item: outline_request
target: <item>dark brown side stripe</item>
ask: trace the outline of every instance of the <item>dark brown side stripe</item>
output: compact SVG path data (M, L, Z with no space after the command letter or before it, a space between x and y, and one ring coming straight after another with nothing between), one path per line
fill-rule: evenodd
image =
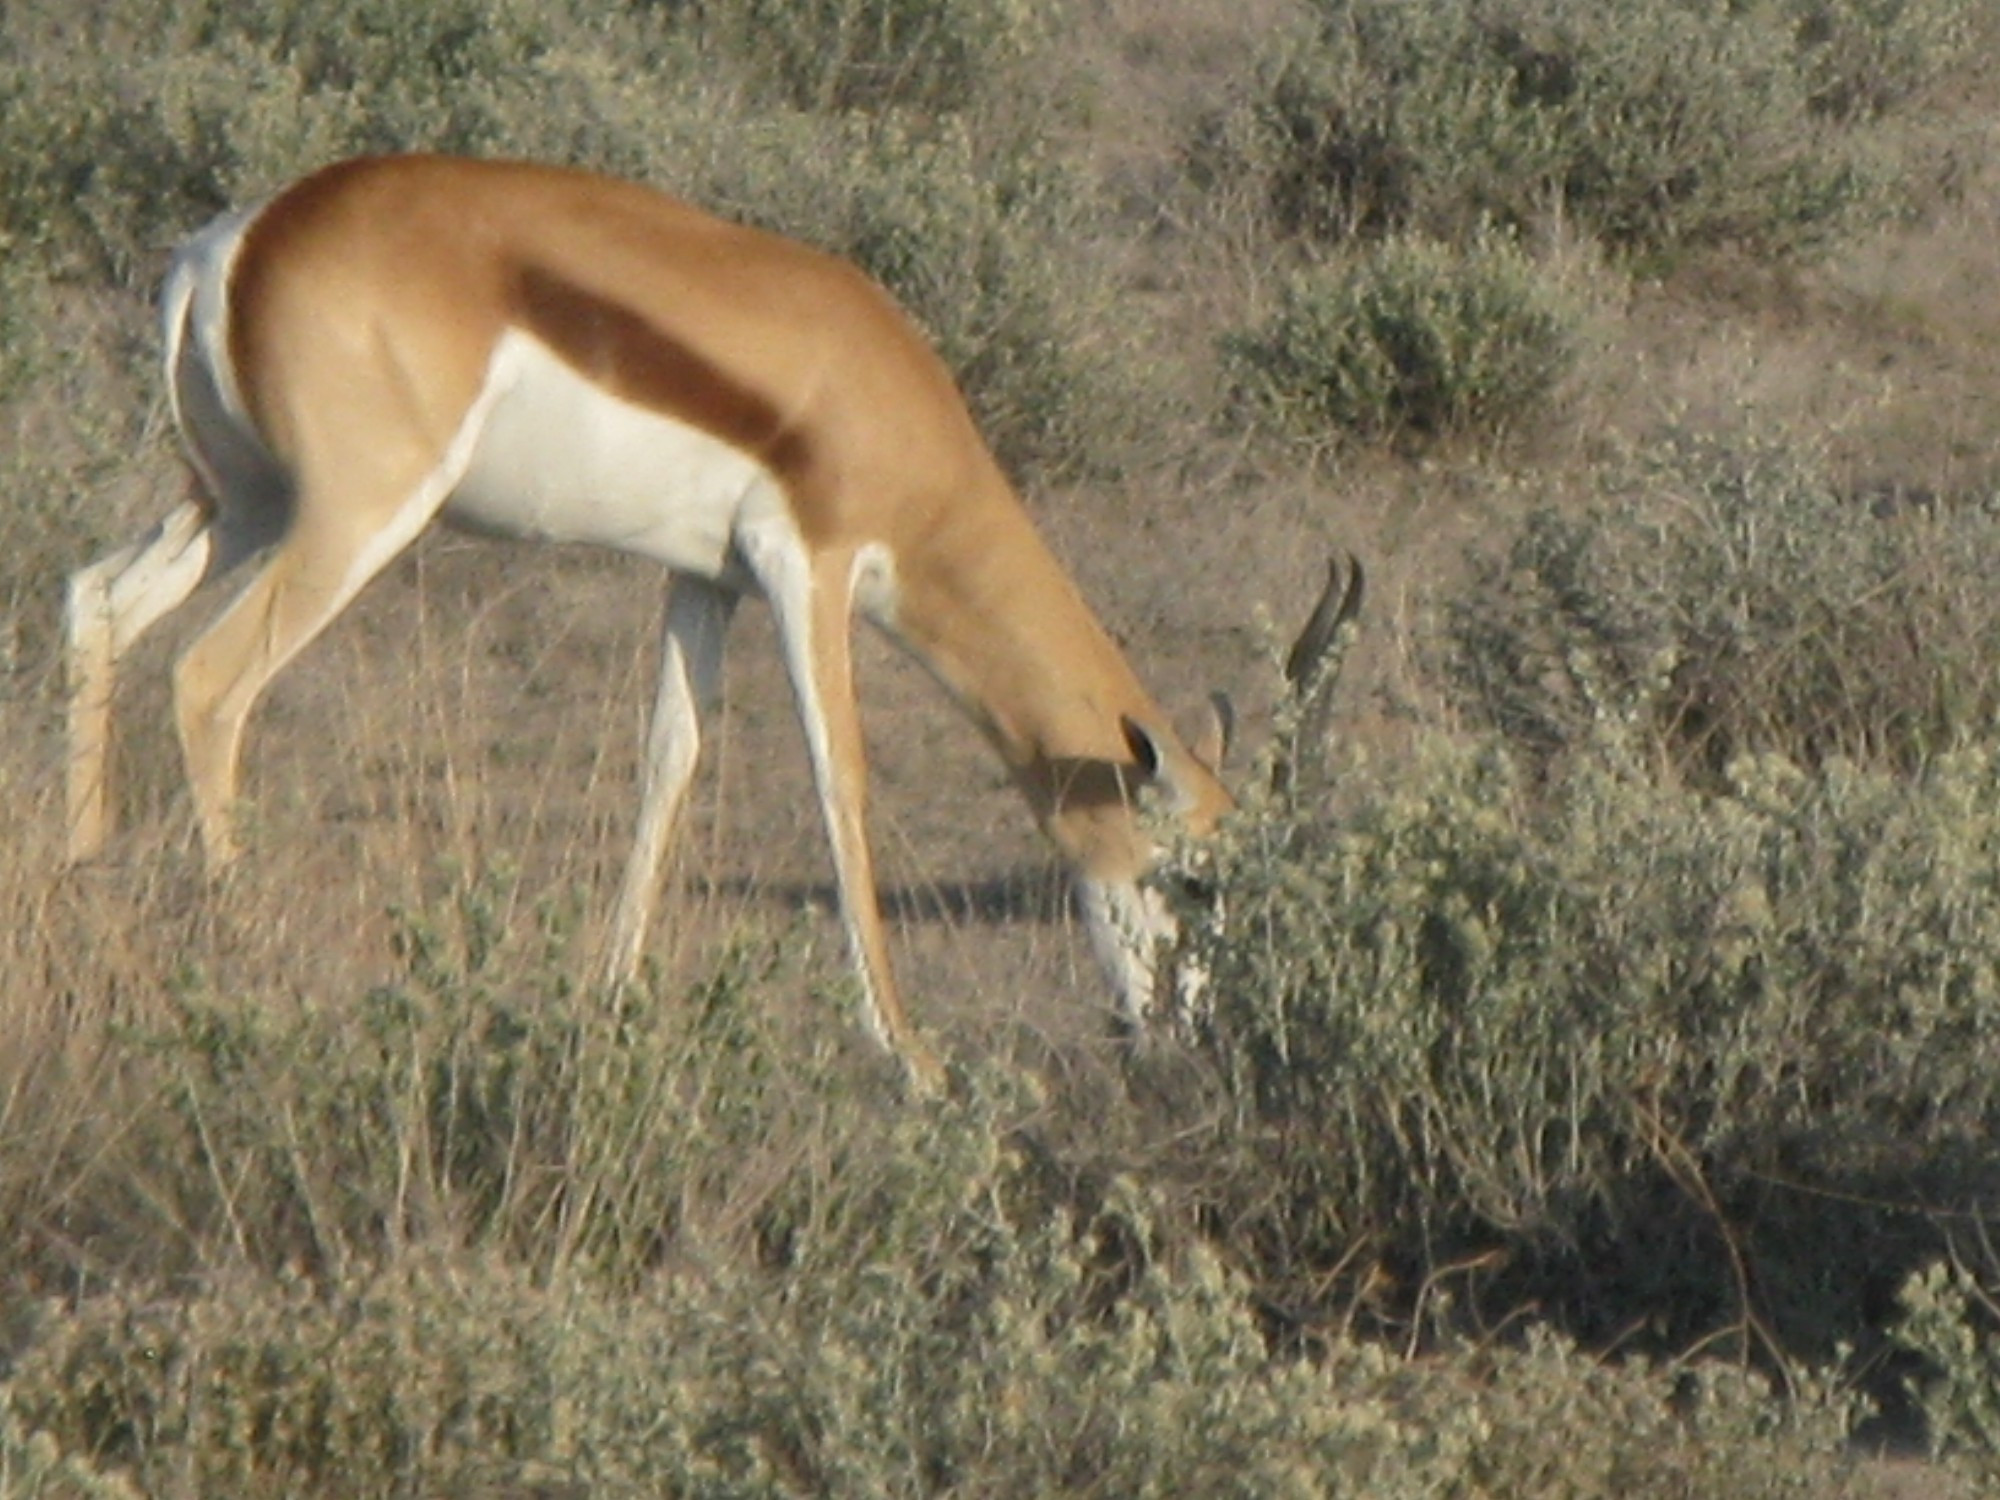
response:
M810 442L786 424L783 414L767 397L733 379L728 371L629 309L541 268L526 268L518 278L518 305L525 328L586 378L627 401L673 415L757 459L785 480L797 479L810 461Z

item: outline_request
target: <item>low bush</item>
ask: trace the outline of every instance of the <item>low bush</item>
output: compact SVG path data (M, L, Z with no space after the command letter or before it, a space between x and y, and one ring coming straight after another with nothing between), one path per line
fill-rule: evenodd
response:
M1299 444L1322 447L1355 437L1417 439L1447 434L1495 434L1541 413L1573 361L1577 314L1568 299L1520 247L1496 233L1484 233L1461 250L1413 236L1389 239L1353 260L1297 273L1285 283L1279 308L1261 327L1225 339L1237 398Z
M1312 34L1276 53L1263 98L1234 116L1210 121L1197 162L1265 174L1278 218L1292 229L1327 239L1417 229L1449 238L1489 219L1517 227L1558 212L1610 246L1653 257L1724 242L1784 253L1811 247L1879 205L1897 174L1873 163L1858 129L1961 61L1973 6L1964 0L1878 6L1633 0L1611 6L1568 0L1491 0L1464 6L1412 6L1392 0L1318 0Z
M502 939L494 925L500 886L478 881L462 887L446 921L404 917L398 940L404 973L361 996L238 997L189 972L169 985L165 1018L120 1027L125 1073L151 1121L137 1155L76 1167L73 1212L90 1219L127 1220L144 1203L146 1260L195 1268L221 1260L342 1270L437 1236L499 1246L546 1274L583 1264L610 1283L627 1283L657 1261L666 1242L697 1243L726 1222L744 1233L783 1218L799 1164L757 1169L758 1141L809 1130L835 1151L846 1129L873 1129L874 1114L831 1098L832 1055L780 1045L785 995L818 1006L795 969L758 944L740 947L684 999L631 990L615 1001L573 993L563 923L545 915L538 933ZM26 1231L16 1249L27 1264L40 1250Z
M829 1036L776 1015L798 945L746 944L680 1003L632 991L617 1004L569 989L559 920L528 934L501 930L495 893L475 882L437 919L404 918L401 976L351 1006L218 996L190 976L158 1021L113 1023L120 1054L100 1138L11 1182L61 1183L61 1201L7 1204L26 1238L0 1309L0 1495L522 1493L579 1485L596 1494L1214 1493L1424 1495L1480 1483L1502 1492L1775 1494L1778 1475L1808 1472L1837 1492L1848 1407L1822 1390L1781 1408L1755 1378L1603 1367L1552 1336L1508 1348L1452 1346L1420 1364L1344 1339L1306 1360L1272 1350L1253 1286L1205 1247L1173 1233L1161 1187L1128 1175L1080 1185L1048 1152L1044 1088L1001 1061L960 1070L951 1097L920 1108L884 1101ZM89 1266L62 1269L69 1242L35 1244L31 1226L96 1224ZM1551 1423L1579 1434L1560 1448L1527 1440Z
M1441 670L1456 708L1540 758L1588 740L1601 713L1617 716L1690 775L1714 777L1738 754L1769 751L1812 765L1836 756L1908 768L1991 730L2000 697L1987 666L2000 646L2000 616L1984 578L1985 561L2000 544L2000 509L1979 500L1852 492L1837 485L1818 449L1780 435L1680 433L1599 474L1599 495L1583 510L1528 509L1504 551L1477 559L1473 581L1446 603Z
M61 58L0 58L0 195L10 249L65 279L149 291L166 247L223 208L344 149L354 122L345 100L308 90L296 70L247 48L226 46L131 64L115 63L86 52Z
M1977 9L1961 0L1787 0L1784 10L1794 27L1801 63L1810 82L1815 111L1838 120L1875 119L1889 113L1962 64L1977 41Z
M1273 1268L1306 1277L1382 1264L1409 1289L1462 1256L1487 1310L1532 1302L1587 1339L1624 1337L1641 1318L1670 1344L1729 1328L1747 1349L1830 1356L1835 1338L1864 1339L1901 1272L1938 1248L1924 1208L1989 1178L2000 1111L2000 758L1988 747L1940 757L1920 779L1834 762L1815 774L1773 757L1735 762L1727 789L1710 795L1662 781L1608 720L1597 743L1532 784L1497 740L1428 740L1409 762L1368 775L1332 825L1285 812L1243 819L1210 857L1221 909L1189 912L1209 1010L1199 1034L1247 1153L1231 1176L1243 1196L1225 1211Z
M23 1429L6 1397L6 1386L0 1383L0 1500L141 1500L140 1492L119 1476L106 1474L72 1455L65 1455L56 1440L44 1432L29 1433Z
M294 177L346 154L417 149L580 162L672 182L688 141L711 134L740 107L730 70L636 24L493 0L457 0L438 6L367 5L330 9L271 0L218 13L198 0L164 0L158 24L168 34L193 33L184 46L136 45L112 36L9 48L0 32L0 194L13 244L65 279L150 291L168 249L214 213L262 197ZM94 19L109 28L116 10Z
M1419 1496L1463 1492L1621 1497L1847 1495L1843 1402L1817 1391L1779 1408L1761 1382L1715 1370L1696 1377L1602 1367L1549 1338L1515 1351L1459 1350L1417 1365L1363 1345L1340 1345L1316 1363L1269 1358L1242 1288L1208 1257L1146 1266L1108 1303L1091 1270L1091 1238L974 1200L937 1230L949 1252L926 1265L888 1256L840 1275L781 1278L724 1266L686 1268L640 1295L609 1301L584 1283L540 1285L486 1256L410 1257L388 1272L321 1285L297 1279L223 1280L205 1295L164 1303L126 1294L48 1317L4 1393L51 1462L67 1451L146 1486L251 1496L477 1493L704 1494L724 1496L1112 1493L1140 1497L1187 1494Z
M0 1309L0 1383L10 1462L49 1495L503 1493L581 1486L596 1494L1248 1493L1684 1495L1858 1494L1843 1446L1859 1406L1792 1366L1785 1391L1727 1364L1607 1365L1546 1328L1468 1342L1429 1316L1420 1360L1355 1335L1324 1307L1305 1321L1285 1269L1248 1252L1282 1228L1322 1284L1353 1233L1446 1256L1464 1214L1557 1226L1606 1174L1681 1130L1689 1153L1729 1149L1857 1105L1859 1125L1825 1144L1827 1159L1872 1161L1892 1124L1922 1148L1973 1127L1982 1059L1948 1029L1970 1003L1951 999L1869 1039L1844 991L1804 1018L1797 992L1724 1014L1718 1000L1757 994L1756 961L1812 925L1798 911L1867 894L1928 929L1910 882L1860 874L1837 891L1709 909L1701 850L1735 846L1729 826L1705 826L1658 856L1691 869L1685 896L1644 886L1564 896L1489 813L1464 832L1465 780L1438 774L1427 816L1414 788L1340 840L1291 852L1284 907L1256 883L1254 860L1228 853L1234 961L1214 961L1210 1048L1240 1110L1222 1143L1264 1216L1216 1198L1222 1249L1196 1233L1176 1171L1113 1170L1059 1154L1056 1111L1127 1115L1129 1103L1061 1099L1001 1058L960 1068L950 1097L917 1107L882 1097L878 1059L845 1056L853 1027L798 1022L800 944L746 942L682 995L574 990L562 917L507 931L502 893L475 881L444 912L401 920L401 973L362 997L232 994L185 974L157 1012L138 994L97 1013L98 1037L50 1028L47 1057L17 1057L19 1118L102 1047L97 1126L72 1119L58 1160L0 1158L17 1242ZM1400 940L1365 898L1345 918L1377 957L1319 989L1328 907L1312 880L1375 858L1395 874L1375 894L1431 900ZM1710 1314L1719 1267L1692 1261L1675 1287L1625 1288L1615 1319ZM1679 999L1649 988L1674 961L1670 938L1700 925L1740 958L1715 957ZM1704 1128L1686 1112L1706 1045L1728 1109ZM1655 823L1643 809L1601 833L1638 870ZM1911 997L1955 969L1935 949L1899 960ZM1888 935L1852 961L1855 990L1882 990ZM1917 1127L1873 1107L1923 1093L1939 1101ZM1564 955L1586 905L1605 929L1600 948ZM1830 1276L1827 1241L1806 1239L1807 1280ZM1932 851L1903 846L1881 860L1901 879ZM1302 960L1256 967L1250 956L1275 937ZM1672 1255L1674 1223L1644 1226L1652 1254ZM1604 879L1573 837L1569 869ZM1824 974L1832 957L1803 955L1794 973Z

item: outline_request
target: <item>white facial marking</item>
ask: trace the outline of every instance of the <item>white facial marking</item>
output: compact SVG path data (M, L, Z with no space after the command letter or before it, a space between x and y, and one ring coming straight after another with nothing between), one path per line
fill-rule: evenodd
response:
M1079 901L1096 956L1110 982L1126 1020L1136 1027L1145 1023L1155 1003L1160 953L1178 935L1178 926L1160 892L1133 882L1103 881L1079 875L1077 882Z

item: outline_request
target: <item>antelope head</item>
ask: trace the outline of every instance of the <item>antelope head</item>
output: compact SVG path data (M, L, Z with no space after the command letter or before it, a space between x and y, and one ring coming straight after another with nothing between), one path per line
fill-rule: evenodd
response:
M1083 861L1078 868L1079 904L1096 953L1116 996L1122 1021L1133 1029L1143 1025L1161 1000L1161 956L1176 943L1180 931L1165 884L1199 887L1200 875L1165 857L1146 825L1163 819L1197 840L1207 837L1236 804L1218 776L1236 720L1227 695L1215 694L1205 729L1186 746L1127 717L1121 722L1142 803L1150 803L1154 817L1122 818L1123 840L1095 840L1115 846L1119 855L1101 875ZM1271 791L1286 806L1325 781L1325 742L1333 692L1364 594L1365 574L1352 554L1330 560L1327 581L1307 621L1284 657L1285 700L1278 710L1279 735L1270 763ZM1184 969L1174 979L1173 1009L1182 1012L1197 1000L1204 981L1199 973ZM1116 807L1128 810L1131 790L1120 784Z

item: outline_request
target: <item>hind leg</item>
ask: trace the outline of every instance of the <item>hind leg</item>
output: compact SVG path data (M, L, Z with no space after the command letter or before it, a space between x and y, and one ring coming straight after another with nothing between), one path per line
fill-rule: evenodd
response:
M243 729L249 714L270 680L332 621L367 583L423 530L443 502L451 477L383 473L378 462L376 473L354 465L336 479L302 479L292 526L251 581L182 656L174 670L175 715L206 861L212 873L221 871L237 854L232 821ZM387 492L409 497L385 515L380 497Z
M106 555L69 576L65 607L68 752L67 779L67 858L72 864L99 854L112 824L107 765L116 664L142 632L187 599L222 559L207 508L191 500L181 504L137 542Z

